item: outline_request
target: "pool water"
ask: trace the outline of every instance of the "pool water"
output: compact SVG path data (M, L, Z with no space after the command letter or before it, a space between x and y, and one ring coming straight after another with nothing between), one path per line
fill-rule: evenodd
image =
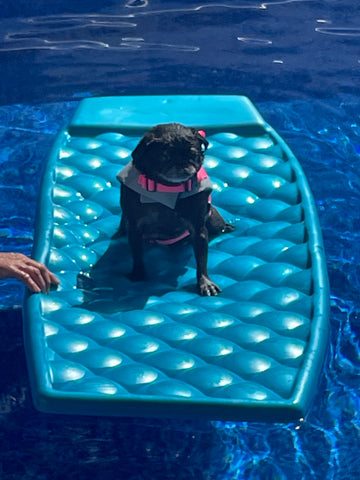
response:
M17 281L1 281L0 290L0 478L13 480L28 479L101 479L110 478L136 480L170 479L229 480L340 479L359 478L360 425L359 268L360 180L358 170L360 150L360 119L357 93L360 69L358 7L354 1L257 1L207 2L168 0L93 1L90 9L77 2L62 2L56 6L39 0L35 9L32 2L19 1L2 7L0 22L0 59L2 67L0 87L0 192L2 213L0 221L0 249L31 253L36 204L43 164L58 131L70 118L80 99L86 96L161 93L228 93L249 95L265 118L286 140L302 164L316 200L324 237L331 288L331 334L329 352L314 403L306 419L288 425L130 418L124 419L43 415L35 411L31 401L23 347L21 309L23 290Z

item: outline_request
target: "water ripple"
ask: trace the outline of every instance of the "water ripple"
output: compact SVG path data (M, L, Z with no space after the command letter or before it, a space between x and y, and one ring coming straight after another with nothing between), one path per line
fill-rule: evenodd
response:
M3 36L4 41L0 47L0 51L7 52L29 50L68 50L79 49L112 50L110 51L144 49L148 50L167 49L189 52L195 52L199 50L197 46L177 44L147 42L142 38L128 36L119 38L118 33L122 30L134 29L138 24L124 20L124 16L93 15L81 16L66 16L68 15L31 18L22 20L17 31L7 32ZM98 28L103 40L90 38L89 30ZM107 29L116 30L117 34L114 39L107 41ZM63 38L74 34L82 38ZM61 38L56 39L60 34Z
M319 33L336 36L360 37L360 28L354 28L346 27L342 28L338 27L319 27L314 30Z
M142 38L134 38L128 37L126 38L122 38L122 41L119 47L114 47L116 48L145 49L161 49L163 48L181 51L195 52L200 50L200 48L196 46L182 45L177 44L159 43L153 43L147 42Z
M36 26L38 33L38 28L52 33L54 29L57 31L66 29L66 30L101 26L102 27L134 27L138 24L124 20L129 16L119 15L100 15L96 14L78 15L63 15L55 15L44 17L33 17L22 19L23 23ZM49 27L46 29L43 27Z
M10 44L6 46L0 47L0 51L7 52L12 51L35 50L47 49L48 50L71 50L77 48L102 49L109 48L108 44L102 42L90 41L86 40L70 41L64 41L56 42L43 39L34 38L28 37L30 38L24 38L23 41L14 41Z
M266 9L270 6L287 4L301 2L305 2L309 0L276 0L272 1L269 1L254 1L253 4L247 3L236 5L229 3L208 3L191 6L188 6L180 8L173 8L157 10L145 11L140 11L136 14L145 15L155 14L162 13L171 13L186 12L197 11L208 8L217 8L240 9ZM148 6L148 0L131 0L126 3L125 7L129 7L133 8L144 7Z
M31 38L24 38L23 41L15 41L7 46L0 47L0 51L11 51L34 50L59 50L61 51L79 49L108 50L115 51L143 49L151 50L163 48L187 52L197 52L200 48L195 46L170 44L154 43L146 42L142 39L123 38L121 42L117 45L113 45L103 42L88 40L72 40L50 41L45 39Z
M258 38L244 37L237 37L237 41L238 40L244 43L254 45L260 45L258 46L265 45L271 45L273 42L270 40Z
M132 7L132 8L136 7L136 8L140 7L142 8L148 6L148 0L129 0L125 5L125 7Z
M166 43L168 42L149 42L142 38L138 40L134 35L121 37L119 33L133 31L139 26L135 19L158 15L177 15L181 13L191 14L206 9L266 9L271 6L306 1L304 0L279 0L264 2L255 2L251 4L241 3L237 5L229 3L207 3L181 7L157 9L145 9L148 5L148 1L134 0L129 0L124 7L133 9L127 13L114 15L98 14L73 15L67 14L23 18L11 23L7 22L0 23L0 52L7 52L33 50L67 50L81 49L104 50L136 50L141 49L152 50L167 49L185 52L196 52L200 50L199 46ZM240 42L256 45L270 45L272 41L255 38L237 37Z

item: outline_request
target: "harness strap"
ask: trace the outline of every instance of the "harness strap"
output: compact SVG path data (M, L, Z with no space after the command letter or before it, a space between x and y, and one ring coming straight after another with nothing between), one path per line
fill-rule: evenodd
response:
M184 182L176 185L166 185L155 181L149 178L144 174L140 174L138 179L138 183L145 189L150 192L178 193L191 191L193 186L193 178L190 178ZM197 178L198 182L200 182L209 177L208 176L204 168L202 166L197 173Z

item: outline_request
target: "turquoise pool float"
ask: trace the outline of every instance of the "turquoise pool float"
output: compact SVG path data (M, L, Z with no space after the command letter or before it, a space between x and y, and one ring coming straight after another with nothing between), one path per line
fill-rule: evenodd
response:
M24 304L24 338L34 405L42 412L115 416L171 416L215 419L289 422L305 416L315 395L328 343L329 291L322 237L314 201L302 168L284 141L264 120L249 99L242 96L142 96L90 98L82 101L67 127L59 134L46 165L39 201L33 257L47 265L61 280L60 288L47 294L27 294ZM153 125L174 121L206 130L209 145L204 165L214 184L212 200L227 221L235 224L235 231L212 240L209 250L209 274L223 290L218 297L201 297L196 292L194 260L190 246L148 246L144 260L151 265L151 280L133 284L127 277L131 263L127 240L116 236L121 216L117 172L131 160L131 153L143 133Z

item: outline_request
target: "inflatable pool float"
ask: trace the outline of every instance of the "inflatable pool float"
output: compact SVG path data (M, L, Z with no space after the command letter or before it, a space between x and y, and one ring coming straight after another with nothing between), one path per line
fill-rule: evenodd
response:
M329 291L322 239L315 204L302 168L286 144L264 120L250 100L242 96L143 96L91 98L81 101L70 123L58 136L46 165L40 194L33 257L47 265L61 280L61 286L48 294L27 294L24 304L24 339L34 404L41 412L115 416L171 416L229 420L292 421L305 415L314 397L326 352L328 337ZM173 246L148 245L144 260L151 266L151 281L136 283L127 279L131 260L127 240L117 235L120 219L118 172L130 161L132 151L145 131L156 124L174 121L205 130L209 144L204 165L213 183L212 202L235 230L212 241L209 248L209 274L223 290L217 297L200 297L195 288L195 266L191 248L185 244Z

